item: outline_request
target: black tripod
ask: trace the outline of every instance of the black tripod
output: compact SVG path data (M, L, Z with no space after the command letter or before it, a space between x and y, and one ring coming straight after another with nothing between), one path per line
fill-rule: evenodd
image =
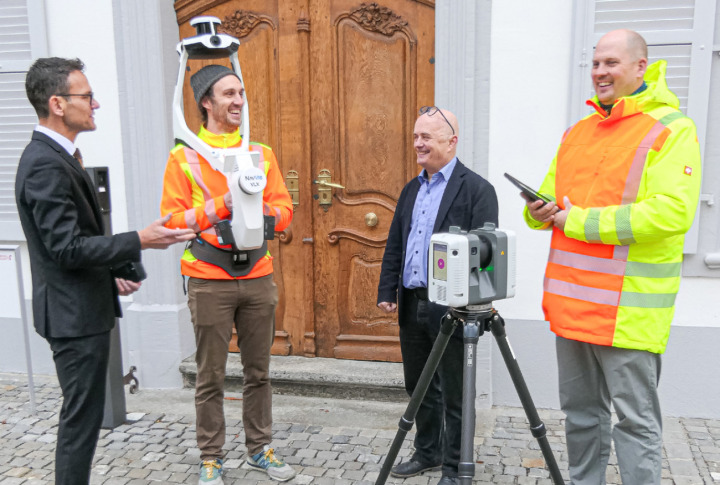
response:
M451 336L459 321L463 323L464 361L462 409L462 425L460 459L458 470L458 475L461 485L471 485L475 472L474 448L475 414L475 405L476 351L478 339L484 332L489 331L494 335L528 419L531 432L538 442L555 485L565 484L546 436L545 425L540 419L507 338L504 327L504 321L492 307L492 303L485 305L475 305L459 308L450 308L443 318L441 329L432 349L404 415L400 419L399 428L386 457L375 485L384 485L406 435L412 428L415 417Z

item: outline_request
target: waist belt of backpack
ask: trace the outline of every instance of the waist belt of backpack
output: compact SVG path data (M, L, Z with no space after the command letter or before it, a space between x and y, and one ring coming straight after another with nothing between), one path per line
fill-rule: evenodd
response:
M190 243L189 247L191 254L197 259L212 264L221 268L233 277L246 276L254 267L257 262L267 254L267 241L264 241L262 246L256 249L236 252L219 248L198 237Z

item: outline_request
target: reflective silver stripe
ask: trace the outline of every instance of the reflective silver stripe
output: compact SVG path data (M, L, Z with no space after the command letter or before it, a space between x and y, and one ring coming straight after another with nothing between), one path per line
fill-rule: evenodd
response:
M593 303L617 306L620 299L620 292L593 288L548 278L546 277L544 283L544 288L545 292L589 302Z
M661 122L657 122L649 131L640 143L637 148L630 168L627 176L622 200L622 204L627 204L635 202L637 198L637 194L644 169L648 152L654 143L657 137L665 130L665 126Z
M629 246L625 245L627 246L614 246L613 255L613 259L618 260L626 261L628 257L629 253Z
M212 197L209 190L205 184L203 179L198 156L196 152L190 148L184 147L183 149L187 161L193 176L194 181L202 191L203 195L206 200L212 199Z
M653 278L664 278L679 277L681 273L682 263L653 263L637 262L583 255L561 250L551 248L548 260L552 263L576 269L614 275L635 276Z
M262 146L251 143L249 146L251 151L254 151L259 152L260 156L259 162L262 163L265 161L264 156L264 151ZM267 170L266 173L267 175Z
M629 261L627 265L625 276L635 276L653 278L665 278L680 277L682 266L682 262L672 263L651 263L635 262Z
M596 243L602 242L600 236L599 225L600 212L602 211L598 208L590 208L587 218L584 224L585 239L589 242Z
M674 305L676 294L674 293L651 294L630 292L623 292L620 299L620 306L627 307L654 308L669 308Z
M205 208L204 210L207 217L210 223L214 225L218 223L221 219L217 216L215 204L215 200L211 198L206 200L205 204Z
M635 241L632 230L630 217L631 209L631 205L627 204L619 207L615 215L615 224L616 234L620 244L625 245L635 243Z
M578 254L556 249L551 249L549 257L549 262L577 269L615 275L621 275L625 274L626 261L618 261L611 259Z
M659 122L666 126L673 122L674 121L681 118L684 118L685 116L682 112L676 111L675 111L663 117L659 120Z

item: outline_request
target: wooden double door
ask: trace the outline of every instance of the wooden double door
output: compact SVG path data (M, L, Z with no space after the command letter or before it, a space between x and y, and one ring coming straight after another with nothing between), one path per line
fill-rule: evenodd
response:
M240 39L239 55L250 111L250 139L270 145L276 154L287 185L295 200L293 224L270 244L280 299L276 315L276 336L272 353L366 360L400 361L396 314L386 315L376 307L377 287L383 253L396 202L405 183L418 173L412 140L413 127L419 107L433 104L434 76L434 0L385 0L376 3L359 0L245 0L241 1L177 0L175 5L181 38L196 35L188 20L198 15L212 15L222 20L221 31ZM187 80L206 62L191 63L186 78L186 115L191 128L199 128L199 118Z

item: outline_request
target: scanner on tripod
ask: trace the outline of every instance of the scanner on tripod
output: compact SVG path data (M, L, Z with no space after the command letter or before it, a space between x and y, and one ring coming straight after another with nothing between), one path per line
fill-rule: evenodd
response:
M504 321L492 304L493 300L509 298L515 295L515 235L510 231L498 230L493 223L487 223L481 228L466 232L452 226L449 233L433 234L430 239L428 259L428 296L430 301L449 307L441 322L441 327L406 410L398 425L399 429L384 461L375 485L384 485L406 435L412 428L415 418L452 334L459 323L463 325L463 342L464 348L461 445L458 469L458 478L461 485L471 485L475 472L474 446L477 342L485 332L491 332L495 338L528 419L532 435L537 439L554 485L560 485L564 482L546 435L546 429L537 412L506 334Z
M189 23L195 27L197 35L182 40L176 47L180 56L178 76L173 99L173 129L176 140L190 147L208 161L214 169L225 174L232 199L232 208L231 231L226 231L223 235L223 243L233 245L233 251L259 249L265 241L265 219L263 213L263 190L267 183L265 172L259 168L259 154L249 150L250 137L248 104L246 99L242 109L242 142L240 147L223 149L212 147L200 139L187 125L183 108L183 90L188 59L209 60L229 58L233 71L244 85L237 53L239 46L239 40L229 35L217 32L216 27L222 22L216 17L203 16L192 19Z
M461 231L459 227L453 226L449 228L450 233L439 233L431 236L428 261L428 295L430 301L446 306L457 307L482 304L515 296L515 235L512 231L500 230L491 223L486 223L482 228L469 231Z

